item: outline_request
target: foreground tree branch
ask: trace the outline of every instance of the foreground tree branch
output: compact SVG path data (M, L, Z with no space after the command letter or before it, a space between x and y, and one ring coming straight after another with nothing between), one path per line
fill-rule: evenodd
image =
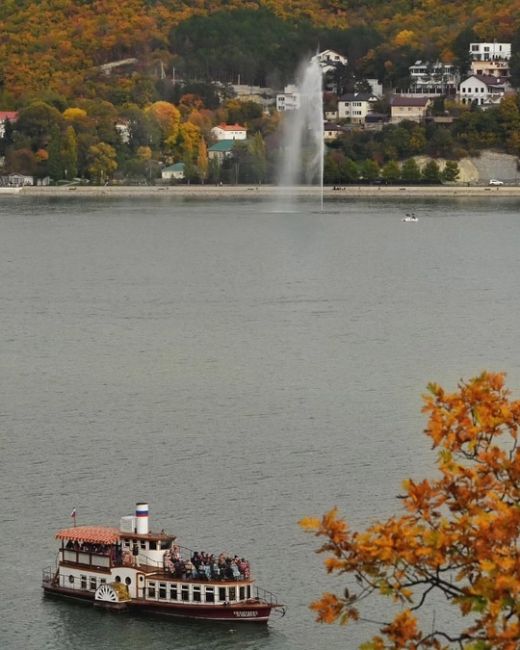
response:
M416 482L408 478L404 483L405 494L401 497L406 513L375 524L362 532L351 531L335 507L321 518L307 517L300 521L300 526L325 540L317 552L325 554L324 564L329 573L354 574L360 593L345 592L343 597L327 593L311 605L319 621L348 623L362 619L361 602L374 592L390 598L404 608L390 622L378 625L380 634L362 646L362 650L406 649L459 647L468 650L517 650L520 644L520 451L517 438L520 421L520 401L512 401L504 385L504 375L486 372L466 383L461 382L456 393L447 393L437 384L429 384L423 410L429 417L426 432L439 452L437 458L438 478ZM432 593L441 593L461 612L460 629L424 633L419 627L413 612L424 606Z

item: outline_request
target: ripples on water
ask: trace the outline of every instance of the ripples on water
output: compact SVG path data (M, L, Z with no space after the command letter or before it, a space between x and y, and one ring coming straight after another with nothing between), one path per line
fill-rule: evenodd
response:
M355 648L369 630L316 626L306 605L323 589L342 585L323 576L313 539L301 534L295 522L305 514L320 514L336 503L356 527L395 511L402 478L429 472L432 458L423 430L419 396L430 379L451 387L485 368L508 371L508 384L517 392L520 380L516 341L519 310L518 203L432 202L402 206L397 202L334 202L334 209L320 215L310 203L294 214L275 214L256 202L208 203L130 200L44 201L14 197L2 199L0 254L1 381L0 482L3 497L2 598L0 624L1 647L20 649L144 648L221 649ZM55 558L54 530L69 525L72 506L78 508L78 522L114 524L141 499L149 500L153 525L171 530L188 546L242 553L251 559L259 584L278 593L289 606L287 616L264 629L164 622L114 615L41 597L40 570ZM421 219L417 224L401 224L402 214L412 208Z

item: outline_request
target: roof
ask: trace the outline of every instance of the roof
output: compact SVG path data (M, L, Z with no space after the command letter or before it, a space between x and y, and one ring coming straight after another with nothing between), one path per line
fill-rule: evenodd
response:
M55 535L56 539L69 540L80 542L84 542L106 544L114 544L120 540L120 531L116 528L97 526L77 526L75 527L61 530Z
M500 87L504 86L508 81L504 78L496 77L492 75L486 75L474 74L469 76L465 79L463 83L473 78L477 79L483 83L488 86L495 86Z
M221 152L225 153L226 152L232 151L237 141L235 140L221 140L208 148L208 152Z
M218 128L227 131L236 131L238 130L243 131L247 131L246 127L243 126L236 123L232 125L222 123L217 126L213 128Z
M185 165L183 162L179 162L163 168L162 171L177 172L184 172Z
M406 106L425 107L429 102L429 97L414 97L394 96L391 101L391 106Z
M365 92L358 92L356 93L348 93L342 96L338 99L341 101L376 101L377 97L373 93Z
M324 131L344 131L343 127L337 124L332 123L328 122L324 122Z
M3 121L8 120L12 122L16 121L18 118L18 112L14 111L0 111L0 121Z

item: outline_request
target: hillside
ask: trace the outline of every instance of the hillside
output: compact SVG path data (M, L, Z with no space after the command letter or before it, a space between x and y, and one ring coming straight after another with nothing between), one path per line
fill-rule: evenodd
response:
M137 57L142 67L134 72L134 80L117 80L122 96L139 74L146 76L161 63L168 67L177 61L175 28L196 16L209 16L221 11L264 9L264 15L274 15L280 24L280 49L283 53L284 28L294 35L299 49L315 49L317 42L346 50L370 69L371 64L376 72L399 66L395 53L437 55L453 60L456 39L466 27L483 40L511 40L517 38L520 27L520 0L503 3L474 0L345 0L262 0L246 2L238 0L196 0L189 2L177 0L32 0L3 0L0 7L0 89L3 105L16 104L45 90L68 96L96 96L96 86L100 82L98 65L128 57ZM256 47L270 47L270 41L259 42ZM360 43L354 52L350 43L356 42L356 34ZM225 50L228 43L224 42L219 45ZM267 54L253 51L253 56ZM367 40L362 36L368 33L371 37Z

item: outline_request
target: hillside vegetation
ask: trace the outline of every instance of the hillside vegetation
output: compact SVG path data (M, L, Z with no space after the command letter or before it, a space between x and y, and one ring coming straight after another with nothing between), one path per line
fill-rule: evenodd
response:
M205 74L246 75L248 81L266 80L269 71L274 80L285 81L298 55L319 48L332 47L343 50L367 73L393 75L414 55L432 56L441 55L448 60L457 59L457 41L463 48L468 40L460 37L465 33L483 40L516 40L520 27L520 0L502 3L496 1L466 0L264 0L245 2L238 0L124 0L3 0L0 6L0 89L3 105L20 103L45 89L67 97L84 96L97 97L103 84L98 65L135 56L141 67L130 76L113 81L123 101L128 100L128 93L153 71L177 65L183 70L191 66L200 76L204 76L204 62L197 36L201 29L219 43L214 46L227 53L221 71L208 64ZM219 12L259 10L258 17L244 33L238 23L226 30L226 19ZM213 23L196 23L207 16L216 16Z

